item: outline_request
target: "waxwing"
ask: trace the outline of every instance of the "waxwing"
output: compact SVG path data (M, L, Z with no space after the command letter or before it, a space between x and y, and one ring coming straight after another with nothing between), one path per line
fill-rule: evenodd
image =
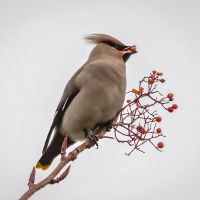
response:
M125 98L126 84L126 68L125 64L129 57L136 52L136 46L127 46L115 38L105 34L93 34L86 37L86 40L97 45L91 52L87 61L71 78L67 84L56 110L55 115L44 145L42 156L36 165L36 168L47 169L50 165L55 157L60 154L62 145L65 137L67 137L67 145L68 147L76 142L88 138L94 141L97 145L95 136L94 136L93 132L98 126L103 126L109 129L110 125L122 107ZM53 132L55 133L49 145L50 139Z

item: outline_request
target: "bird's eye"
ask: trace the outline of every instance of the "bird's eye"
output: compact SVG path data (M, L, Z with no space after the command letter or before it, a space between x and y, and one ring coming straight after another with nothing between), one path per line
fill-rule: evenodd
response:
M114 45L112 47L117 50L119 51L123 51L125 47Z
M112 46L113 48L119 51L119 47L115 45L116 46Z

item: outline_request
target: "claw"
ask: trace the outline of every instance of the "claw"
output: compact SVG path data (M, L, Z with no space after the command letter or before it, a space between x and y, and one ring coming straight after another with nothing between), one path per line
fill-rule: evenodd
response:
M112 122L108 122L105 127L107 132L110 132L112 128Z
M97 144L98 139L93 133L91 130L85 129L84 128L86 138L88 139L96 145L96 146L98 150L98 142Z

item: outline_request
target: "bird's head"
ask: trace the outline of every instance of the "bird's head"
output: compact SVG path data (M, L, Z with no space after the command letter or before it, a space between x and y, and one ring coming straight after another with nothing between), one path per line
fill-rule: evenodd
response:
M105 53L107 52L101 52L106 50L110 53L112 53L117 56L122 58L124 61L125 62L128 60L131 55L137 53L137 50L135 45L128 46L122 43L122 42L115 38L111 36L104 34L93 34L86 37L86 38L89 42L97 44L97 48L98 46L98 44L106 44L106 48L101 48L101 46L97 49L102 51L100 52ZM113 50L114 48L114 52Z

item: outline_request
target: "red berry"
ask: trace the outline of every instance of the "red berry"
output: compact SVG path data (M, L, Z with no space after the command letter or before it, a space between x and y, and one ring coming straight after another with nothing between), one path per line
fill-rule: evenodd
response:
M141 126L138 126L137 129L137 131L143 134L147 133L146 132L145 128Z
M167 96L167 98L172 99L173 99L173 95L174 97L173 93L168 93Z
M164 143L162 142L158 142L157 147L159 148L163 148L164 147Z
M147 131L143 128L139 131L143 134L147 133L145 132Z
M130 98L128 101L127 99L127 103L130 104L131 102Z
M172 113L173 112L173 108L171 107L169 107L167 108L168 112Z
M156 131L157 133L161 133L162 132L161 128L157 128Z
M136 128L138 132L140 132L141 126L139 126Z
M178 107L178 105L177 104L173 104L172 107L173 109L177 109Z
M135 53L137 52L137 50L135 46L133 46L130 48L130 52L131 51Z
M158 116L154 118L157 122L161 122L162 120L163 119L159 116Z

